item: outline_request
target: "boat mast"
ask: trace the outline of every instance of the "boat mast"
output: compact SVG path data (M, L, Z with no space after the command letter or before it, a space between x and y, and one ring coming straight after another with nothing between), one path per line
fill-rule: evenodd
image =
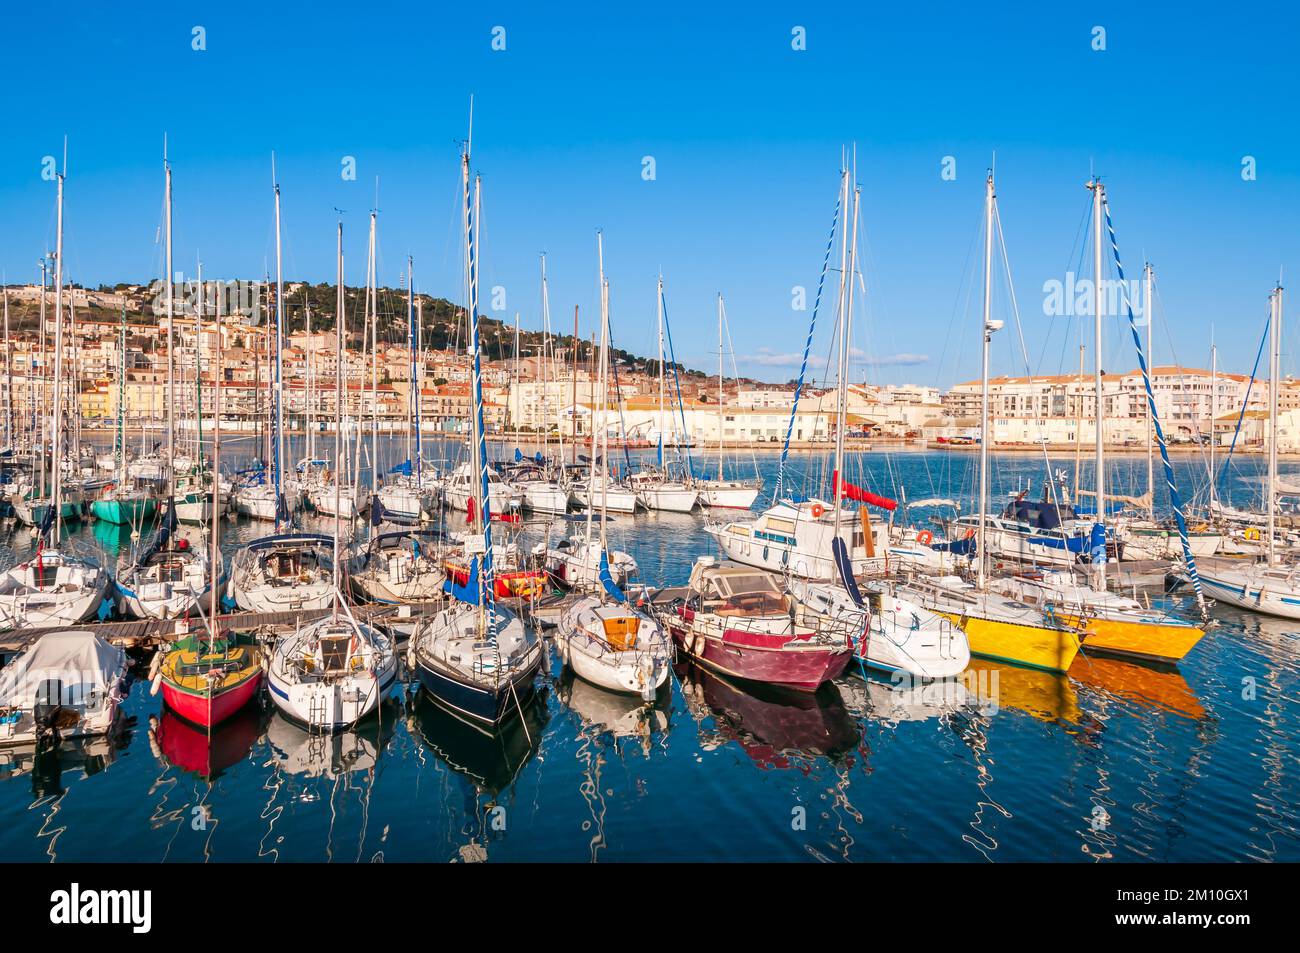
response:
M844 446L847 423L847 389L852 312L855 288L853 279L856 271L856 258L860 201L860 188L855 185L853 195L853 208L849 238L849 250L846 270L842 276L842 305L838 346L836 439L833 471L835 475L833 491L833 539L839 539L844 493ZM849 188L849 174L846 169L844 188ZM846 546L846 551L851 558L851 553Z
M1210 517L1213 519L1216 501L1216 490L1215 485L1216 479L1215 422L1217 410L1217 346L1212 342L1211 353L1211 365L1210 440L1210 473L1209 496Z
M573 353L571 389L571 431L572 463L576 467L578 462L577 441L577 385L580 347L581 341L579 337L579 306L575 304L574 308Z
M284 449L283 442L283 379L282 375L283 303L281 223L281 194L277 181L274 186L275 212L276 296L276 320L274 348L275 371L274 398L274 417L273 470L275 494L275 526L278 533L281 526L281 502L283 477L282 473Z
M592 430L591 437L592 461L587 489L586 552L589 557L594 513L593 489L598 470L602 471L602 535L604 531L603 518L606 480L603 471L608 466L607 453L601 453L601 444L597 437L596 428L597 399L592 394ZM605 279L603 269L603 234L597 230L598 258L598 286L599 290L602 342L605 334ZM602 431L608 431L605 416L606 395L603 378L603 349L602 362L598 367L596 375L596 390L599 395L600 425Z
M166 274L165 278L166 314L168 324L167 339L167 462L166 471L169 497L172 491L175 444L174 330L173 248L172 233L172 172L167 157L165 139L164 146L165 190L165 252Z
M372 211L369 271L368 279L371 308L370 330L371 364L372 437L371 442L371 488L372 496L377 493L379 467L377 438L379 423L377 355L377 334L378 316L377 293L377 252L375 244L375 231L376 213Z
M222 409L221 396L222 380L224 376L222 338L222 296L218 287L215 305L215 352L216 358L213 387L214 422L213 431L212 496L211 584L209 613L213 621L213 634L216 635L216 617L219 600L218 589L221 556L219 546L219 531L221 511L220 442L220 426Z
M55 339L55 366L53 390L52 491L50 503L54 508L53 538L56 545L60 539L62 519L61 508L61 453L62 447L61 402L62 346L63 316L62 308L63 221L64 182L66 171L66 158L65 154L64 171L57 174L56 250L55 255L55 308L56 316Z
M46 494L46 442L45 438L46 416L41 414L38 419L39 409L45 405L45 387L47 364L45 346L49 254L47 250L41 261L41 286L39 350L41 361L41 372L39 376L39 396L33 390L32 409L32 436L37 445L32 451L37 459L37 470L38 476L34 498L39 498ZM29 365L29 377L34 367L34 359ZM36 425L39 418L41 426Z
M1153 349L1153 328L1155 315L1153 300L1153 267L1147 262L1144 271L1144 299L1146 308L1147 330L1147 359L1148 365L1154 374ZM1148 517L1153 521L1155 517L1154 504L1154 460L1153 427L1151 405L1147 401L1146 416L1147 470ZM1211 483L1210 496L1212 505L1214 491Z
M1278 390L1280 378L1280 344L1282 312L1282 287L1279 282L1272 295L1270 328L1271 350L1270 354L1269 441L1267 496L1267 562L1269 566L1275 565L1275 501L1278 465L1277 445Z
M980 474L979 479L979 512L977 542L977 581L979 590L984 590L986 583L986 533L988 498L989 390L989 352L992 335L997 329L992 322L991 313L993 206L995 196L994 177L991 169L986 178L985 217L984 279L982 310L982 344Z
M1087 186L1093 191L1094 267L1094 301L1095 327L1094 331L1095 397L1094 419L1095 423L1095 483L1097 520L1104 525L1106 509L1106 480L1104 458L1104 416L1102 350L1103 322L1104 315L1103 292L1102 204L1104 191L1099 179L1094 178Z
M718 407L717 411L719 444L718 475L717 479L721 483L723 478L724 437L723 430L724 417L723 408L723 298L720 292L718 298L718 329L719 351L719 366L717 399Z
M608 409L609 357L608 351L609 329L609 285L603 271L603 243L598 232L598 247L601 247L600 257L601 315L600 362L598 376L600 396L602 439L600 547L602 558L606 558L607 544L607 495L609 476L609 432ZM605 598L603 583L599 591L602 603Z
M341 528L340 520L341 504L341 472L342 390L341 385L343 365L342 360L344 338L343 329L344 303L344 265L342 243L343 227L340 219L337 226L336 353L335 369L336 387L336 415L334 439L334 455L335 467L334 492L335 525L333 559L336 574L340 562L339 539ZM336 583L333 604L333 621L338 621L341 588Z
M6 376L6 408L5 441L6 448L12 449L13 413L12 356L9 331L9 314L7 282L4 287L4 329Z
M408 294L408 339L410 388L408 396L408 414L407 425L406 458L414 469L415 459L413 451L413 426L415 418L415 403L418 397L415 320L413 289L413 257L408 254L407 272Z
M306 386L305 417L306 427L306 457L310 466L315 457L314 448L313 417L312 410L313 388L311 322L310 300L305 285L304 288L305 332L305 344L304 351Z
M658 279L656 304L658 336L658 411L656 425L658 433L660 465L665 471L661 475L661 479L666 476L666 468L663 458L663 423L665 392L664 363L663 295L663 281L661 273Z

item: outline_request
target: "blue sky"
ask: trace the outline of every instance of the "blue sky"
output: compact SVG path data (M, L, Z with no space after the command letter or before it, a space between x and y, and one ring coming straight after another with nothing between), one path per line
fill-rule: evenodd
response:
M1078 324L1043 316L1043 282L1077 267L1090 170L1106 180L1129 275L1149 256L1159 274L1158 361L1207 366L1212 327L1223 368L1249 370L1276 275L1300 266L1300 146L1295 118L1294 11L1260 5L1234 10L1189 4L896 4L881 10L755 3L734 14L675 4L401 6L377 1L363 4L139 4L126 11L103 4L13 6L2 13L6 60L0 164L0 266L10 281L33 280L41 251L54 240L53 185L40 179L41 159L69 144L67 268L78 282L145 280L160 274L161 152L166 132L175 173L176 263L188 273L200 255L208 275L256 277L273 254L270 155L275 150L284 200L286 277L332 280L335 207L345 209L349 282L363 281L365 221L379 176L381 281L396 285L409 252L421 291L458 296L458 155L471 93L475 96L475 168L484 175L483 288L506 288L506 317L539 326L538 253L547 252L553 317L566 328L578 303L587 334L596 319L595 229L603 228L617 344L639 352L653 351L654 280L662 268L679 359L698 367L716 364L715 293L724 293L741 371L776 381L793 377L809 314L791 310L791 287L814 289L834 203L841 147L855 144L862 195L867 303L857 316L855 376L944 386L978 375L976 295L967 296L980 220L984 171L996 149L1000 208L1032 366L1041 373L1068 371L1077 363ZM1104 363L1110 370L1134 367L1132 346L1111 320ZM1010 334L994 350L995 371L1024 372ZM823 319L814 353L828 353L830 321ZM806 27L807 50L791 50L792 27ZM940 178L943 156L956 157L957 179ZM356 181L341 179L343 156L356 157ZM191 50L193 26L205 27L207 50ZM491 50L493 26L505 27L506 51ZM1255 157L1257 179L1242 180L1242 157ZM1106 28L1106 50L1090 48L1096 25ZM655 157L655 181L641 179L645 155Z

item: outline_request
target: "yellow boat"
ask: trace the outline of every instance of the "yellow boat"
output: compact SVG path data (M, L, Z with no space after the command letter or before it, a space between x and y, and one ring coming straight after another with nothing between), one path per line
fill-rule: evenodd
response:
M1064 623L1055 625L1044 622L1041 611L1015 599L992 592L982 592L969 582L954 575L932 579L913 580L900 587L898 593L943 616L961 627L966 634L972 655L1048 671L1064 673L1068 670L1080 648L1080 632Z
M1096 650L1153 661L1178 662L1204 637L1204 629L1189 623L1140 619L1093 618L1057 613L1056 617L1066 626L1081 629L1084 633L1083 647L1087 650Z
M939 613L964 629L972 655L1047 671L1064 673L1069 669L1080 648L1079 636L1073 629L1057 628L1006 621L967 614Z

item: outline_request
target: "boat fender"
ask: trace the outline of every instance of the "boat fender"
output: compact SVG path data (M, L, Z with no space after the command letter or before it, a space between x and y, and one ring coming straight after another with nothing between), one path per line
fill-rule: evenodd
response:
M965 534L964 539L969 539L973 538L976 534L976 529L973 527L969 528Z
M933 539L933 534L928 530L922 530L917 534L916 539L918 543L925 546L929 546Z
M156 696L161 686L161 666L163 655L162 649L156 651L149 670L150 692L151 696Z

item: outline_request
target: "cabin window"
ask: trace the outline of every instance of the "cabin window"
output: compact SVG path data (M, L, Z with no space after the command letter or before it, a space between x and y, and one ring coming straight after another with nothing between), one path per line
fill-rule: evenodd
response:
M769 517L766 522L765 528L771 530L788 534L793 534L795 531L795 522L791 520Z

